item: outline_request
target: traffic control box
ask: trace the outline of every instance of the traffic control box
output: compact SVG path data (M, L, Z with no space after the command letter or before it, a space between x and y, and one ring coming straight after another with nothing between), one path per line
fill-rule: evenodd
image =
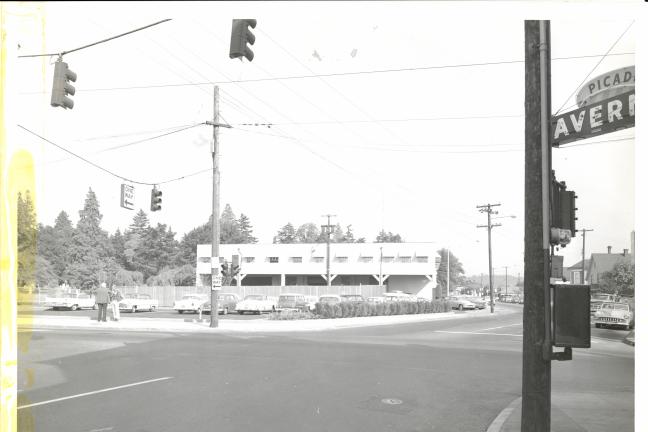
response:
M553 296L552 313L552 342L555 347L587 348L591 347L590 297L590 285L552 284L551 287Z

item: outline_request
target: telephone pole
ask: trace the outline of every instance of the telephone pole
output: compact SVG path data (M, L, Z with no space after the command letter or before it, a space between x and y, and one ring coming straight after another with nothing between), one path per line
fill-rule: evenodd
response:
M551 178L551 151L550 134L551 124L550 21L528 20L524 23L525 41L525 192L524 277L523 340L522 395L521 430L532 432L549 432L551 423L551 369L552 353L550 307L550 250L549 213Z
M336 217L336 215L326 214L321 217L327 217L327 225L322 225L322 229L323 229L327 237L327 247L326 266L327 282L327 286L330 287L331 285L330 262L330 235L334 226L330 224L331 217Z
M586 283L585 272L585 242L586 232L590 232L594 230L592 229L582 229L583 238L582 259L582 267L581 280L581 284L585 284Z
M507 295L508 287L508 266L505 266L505 295Z
M219 154L218 131L218 127L225 127L229 128L232 126L218 123L219 111L219 87L214 85L214 117L213 122L205 122L205 124L213 126L213 140L212 149L213 175L212 206L212 240L211 263L211 279L212 277L210 303L211 301L210 327L218 327L218 293L222 286L222 282L220 274L220 261L219 254L220 232L219 209L220 187Z
M484 227L488 229L488 246L489 268L489 283L490 303L491 313L494 313L493 283L492 264L491 232L492 228L497 226L501 226L501 224L491 224L491 214L496 214L498 213L491 208L502 205L500 204L489 204L478 206L477 207L481 213L487 213L488 219L488 224L485 226L476 226L479 228L484 228Z

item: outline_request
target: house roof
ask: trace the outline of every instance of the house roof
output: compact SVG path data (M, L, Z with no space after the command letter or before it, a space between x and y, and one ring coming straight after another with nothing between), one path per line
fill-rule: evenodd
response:
M627 254L624 256L623 254L601 253L596 254L591 254L591 265L596 265L596 269L599 274L613 270L615 265L620 262L626 262L630 263L632 260L631 254Z

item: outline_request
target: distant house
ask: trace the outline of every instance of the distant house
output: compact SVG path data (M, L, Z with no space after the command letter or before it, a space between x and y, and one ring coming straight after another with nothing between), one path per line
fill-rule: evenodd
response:
M608 245L608 253L592 253L587 273L589 276L589 283L592 285L597 285L601 283L606 272L612 271L615 265L619 263L634 263L634 256L628 252L628 249L624 249L622 253L611 253L611 247Z
M584 283L588 280L590 260L586 258L585 263L585 276L583 279L583 262L582 260L575 264L570 267L563 268L563 278L570 283L579 285Z

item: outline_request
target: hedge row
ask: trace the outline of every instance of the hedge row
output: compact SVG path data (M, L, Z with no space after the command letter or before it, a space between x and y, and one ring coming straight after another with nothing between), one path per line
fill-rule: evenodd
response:
M316 303L315 315L321 318L337 318L358 317L377 316L434 313L448 312L452 310L450 302L439 300L431 301L370 303L368 302L344 302L335 304L321 303Z

